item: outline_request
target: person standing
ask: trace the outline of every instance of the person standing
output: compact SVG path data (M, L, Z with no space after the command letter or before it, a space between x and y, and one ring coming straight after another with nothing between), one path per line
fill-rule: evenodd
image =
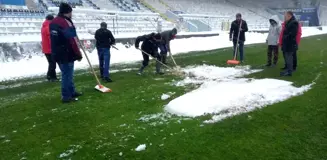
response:
M242 64L244 60L244 48L245 36L245 32L249 31L248 30L248 27L246 21L242 19L242 15L239 13L237 13L236 16L236 20L232 22L230 30L230 41L233 41L233 45L234 51L233 56L234 56L237 45L239 45L240 60ZM237 34L241 33L240 34L240 35ZM240 33L239 31L240 28ZM238 38L239 36L239 40ZM237 43L238 40L238 44ZM236 54L237 56L237 53Z
M301 42L302 31L302 27L300 23L299 22L298 30L296 38L296 41L299 48L300 40ZM293 55L293 72L296 71L297 67L297 51L295 51ZM279 45L282 46L282 41L283 33L285 29L285 22L282 23L282 28L279 39ZM283 51L283 56L285 61L284 66L284 67L280 69L284 70L287 69L286 65L286 61L284 52Z
M170 41L174 39L175 38L177 33L177 29L175 28L171 29L173 30L168 30L161 33L162 39L163 39L163 43L159 46L160 50L160 55L162 56L161 59L164 64L168 64L166 62L167 57L167 53L168 51L171 55L170 45Z
M41 30L41 34L42 42L41 40L42 47L42 51L45 55L47 59L48 63L47 80L53 82L58 81L58 79L56 75L56 63L51 53L51 48L50 31L49 26L54 17L50 14L46 16L46 20L43 22Z
M281 28L279 24L278 16L276 15L275 15L270 18L272 19L269 19L270 24L269 33L266 42L268 44L267 61L267 67L272 67L276 66L278 59L278 53L279 49L278 42ZM273 59L273 63L272 61L272 57L274 57ZM271 55L273 54L274 56Z
M76 29L71 19L72 17L72 8L69 4L65 3L61 3L59 7L59 12L56 18L53 19L50 25L51 47L53 56L58 64L62 74L61 89L62 102L65 103L73 102L79 100L76 98L82 95L76 91L73 80L74 66L74 61L79 60L77 61L82 61L82 56L78 44L78 40L77 36Z
M146 54L149 54L155 58L157 59L156 68L156 73L161 75L165 73L161 72L161 65L158 61L162 62L161 61L161 56L158 52L158 48L160 44L161 42L162 44L162 36L158 33L151 33L151 34L140 36L136 38L135 43L135 48L138 49L139 49L139 44L141 41L143 42L141 47L143 58L143 60L141 68L139 70L138 75L142 75L145 68L149 63L149 55Z
M294 53L297 51L298 47L296 40L298 33L299 24L297 20L295 18L293 12L289 11L287 12L286 12L284 16L285 20L285 25L282 37L282 50L284 53L286 65L286 70L281 72L280 75L283 76L292 76L293 69Z
M111 45L115 44L115 39L111 31L107 29L107 23L103 22L100 25L101 28L96 31L95 35L96 43L96 47L98 51L99 63L100 74L101 78L107 82L113 82L110 78L109 74L110 64L110 49Z

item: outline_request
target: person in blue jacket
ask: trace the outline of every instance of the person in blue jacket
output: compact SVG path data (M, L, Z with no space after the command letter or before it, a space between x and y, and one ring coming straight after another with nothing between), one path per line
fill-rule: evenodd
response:
M76 91L73 80L74 66L74 61L79 60L77 61L82 61L82 56L78 44L78 40L75 27L71 19L72 17L72 8L69 4L65 3L61 3L59 8L59 12L56 18L53 19L50 25L51 49L55 60L59 65L61 72L62 77L61 86L61 92L62 102L65 103L73 102L78 100L77 97L82 95Z

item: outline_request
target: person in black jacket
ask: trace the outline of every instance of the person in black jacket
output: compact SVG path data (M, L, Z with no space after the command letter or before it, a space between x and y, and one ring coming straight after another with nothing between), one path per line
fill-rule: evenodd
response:
M287 11L284 16L285 20L285 28L282 37L282 51L284 52L285 56L284 56L286 64L287 69L279 74L282 76L292 76L293 68L293 56L296 51L297 51L298 47L296 40L298 29L299 24L297 20L295 19L294 15L291 11Z
M111 45L115 44L115 39L110 30L107 29L107 24L104 22L103 22L100 24L101 28L96 31L95 34L96 43L96 47L98 51L99 63L100 74L101 78L105 80L107 82L112 82L112 81L109 76L110 62L110 49Z
M237 15L236 13L236 20L232 22L230 30L230 41L233 41L234 51L233 56L234 56L237 45L237 44L239 29L241 29L239 37L239 45L240 59L241 63L243 62L244 58L244 50L245 34L248 30L248 28L247 24L245 20L242 20L242 16L239 12ZM241 21L242 23L241 27L240 28Z
M144 69L149 63L149 56L146 54L147 53L154 57L158 59L157 60L161 62L161 56L158 52L158 48L161 43L163 43L161 34L157 33L151 33L151 34L140 36L136 38L135 43L135 48L138 49L139 49L139 44L141 41L143 42L141 47L143 58L143 62L141 67L138 73L140 75L142 75ZM161 75L165 73L161 72L161 65L158 61L156 64L156 73ZM145 53L143 52L147 52Z

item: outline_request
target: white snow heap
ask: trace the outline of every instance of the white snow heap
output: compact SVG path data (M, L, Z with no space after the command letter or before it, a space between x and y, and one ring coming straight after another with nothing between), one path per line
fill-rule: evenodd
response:
M138 146L135 150L136 151L142 151L146 149L146 144L142 144Z
M299 88L292 86L292 82L274 79L257 79L237 78L248 74L260 71L261 70L251 70L247 67L241 68L226 68L202 65L204 66L193 67L183 70L188 73L192 73L192 77L189 77L177 83L177 85L196 84L201 84L201 86L197 89L179 97L171 101L166 105L165 110L173 114L180 116L195 117L207 114L215 114L212 120L206 121L208 123L213 123L225 118L246 112L285 100L291 97L299 95L310 89L314 83L303 86Z

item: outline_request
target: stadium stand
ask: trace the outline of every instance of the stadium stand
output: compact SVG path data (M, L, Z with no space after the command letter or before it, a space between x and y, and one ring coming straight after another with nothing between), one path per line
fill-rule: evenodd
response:
M87 32L97 29L102 21L106 21L114 34L127 33L146 33L156 31L157 21L162 22L162 30L166 30L175 27L189 31L228 30L230 24L235 18L235 13L242 13L243 17L247 22L250 30L265 29L269 27L268 19L275 14L281 14L271 9L276 8L283 8L312 7L318 3L318 1L302 0L273 0L250 0L246 1L234 0L138 0L0 0L0 36L34 35L37 36L40 34L40 28L46 15L51 12L56 14L55 8L62 2L66 2L70 4L74 7L73 19L80 34L92 36ZM327 25L327 1L320 1L319 5L320 7L319 12L320 24ZM155 11L159 13L152 13Z

